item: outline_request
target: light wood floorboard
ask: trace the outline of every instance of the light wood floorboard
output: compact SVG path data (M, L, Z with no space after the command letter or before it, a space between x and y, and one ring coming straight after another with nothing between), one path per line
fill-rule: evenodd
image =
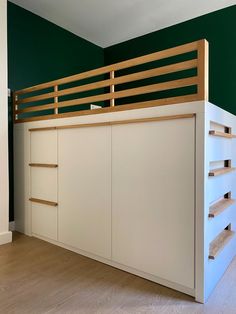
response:
M236 259L231 265L206 305L195 303L193 298L149 281L103 264L38 239L29 237L15 232L13 243L0 246L0 313L22 314L27 313L33 314L44 313L68 313L91 314L95 313L108 314L125 314L162 313L166 314L179 313L189 314L194 313L219 313L236 314Z

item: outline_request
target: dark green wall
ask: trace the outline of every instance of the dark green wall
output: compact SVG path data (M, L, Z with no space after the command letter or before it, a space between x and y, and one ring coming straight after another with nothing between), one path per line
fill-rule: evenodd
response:
M209 92L210 90L209 100L224 109L236 114L236 5L230 7L193 19L174 26L139 37L110 47L105 49L105 63L109 64L161 50L171 47L200 39L205 38L209 41L210 53Z
M49 81L66 76L89 70L104 65L104 54L103 49L73 34L38 16L20 7L8 2L8 34L9 84L9 88L15 90L41 83Z
M96 68L104 65L104 53L103 49L89 42L24 9L8 1L8 74L9 80L8 87L13 91L66 76ZM10 221L14 220L13 207L13 141L11 105L9 107L9 144L10 186Z

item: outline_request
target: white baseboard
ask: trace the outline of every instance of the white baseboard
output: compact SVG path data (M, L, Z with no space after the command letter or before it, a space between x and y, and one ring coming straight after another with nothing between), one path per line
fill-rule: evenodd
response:
M11 231L15 231L15 221L11 221L10 223L9 221L9 230Z
M0 245L12 242L12 233L11 231L7 231L9 232L0 233Z

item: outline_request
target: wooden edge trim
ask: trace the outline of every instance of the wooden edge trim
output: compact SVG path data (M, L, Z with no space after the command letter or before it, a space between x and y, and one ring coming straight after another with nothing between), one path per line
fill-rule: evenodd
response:
M50 201L40 199L34 198L29 198L29 201L42 204L56 207L58 204L58 203Z
M17 96L18 95L52 87L56 85L66 84L67 83L76 81L82 79L100 75L114 71L135 66L141 64L147 63L153 61L162 59L181 54L197 50L201 40L197 41L170 48L150 54L123 61L110 65L85 72L70 76L59 79L49 82L40 84L20 90L16 91Z
M133 119L125 120L110 121L104 122L92 123L82 124L68 125L52 127L40 128L32 128L28 130L31 132L36 131L55 130L77 128L93 127L108 126L114 125L131 124L137 123L152 122L156 122L170 120L183 119L190 118L194 118L196 114L195 113L191 113L189 114L184 114L167 116L163 116L146 118Z
M52 168L56 168L59 166L56 164L49 164L35 163L29 163L29 166L32 167L39 167Z
M208 258L212 260L216 260L215 259L218 255L224 248L232 238L234 235L235 237L235 232L231 230L223 230L212 242L210 245Z
M236 168L232 167L224 167L222 168L214 169L208 172L210 173L208 175L212 177L215 176L216 176L230 172L232 172L236 170Z
M209 133L209 135L221 137L228 138L234 138L235 136L235 135L228 133L223 132L214 130L210 130Z

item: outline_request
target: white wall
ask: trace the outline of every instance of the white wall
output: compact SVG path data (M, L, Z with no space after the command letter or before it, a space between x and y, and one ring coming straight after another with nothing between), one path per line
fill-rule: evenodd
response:
M12 238L12 234L8 231L9 227L9 188L8 165L8 111L7 78L7 0L0 0L0 244L11 242Z

